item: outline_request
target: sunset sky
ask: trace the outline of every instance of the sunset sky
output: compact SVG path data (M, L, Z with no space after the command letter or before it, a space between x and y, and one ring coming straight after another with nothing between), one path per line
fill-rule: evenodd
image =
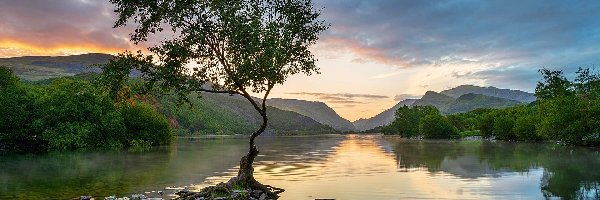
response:
M464 84L516 89L532 92L539 77L537 70L541 68L560 69L570 75L579 67L592 67L600 64L600 1L533 0L529 1L516 0L480 1L461 0L453 1L412 1L322 0L314 2L317 8L323 8L322 18L332 25L321 37L313 51L319 60L317 66L321 68L321 74L307 77L301 75L293 76L283 85L276 86L271 97L291 98L324 101L344 118L354 121L359 118L368 118L392 106L402 99L419 97L428 90L439 91ZM152 37L147 45L136 46L129 42L129 34L134 27L112 28L116 17L110 2L101 0L5 0L0 2L0 57L39 55L69 55L94 52L101 52L114 54L127 50L136 50L170 36L166 33Z

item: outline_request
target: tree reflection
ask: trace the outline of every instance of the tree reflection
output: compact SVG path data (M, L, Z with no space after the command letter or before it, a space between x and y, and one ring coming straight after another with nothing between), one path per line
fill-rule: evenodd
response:
M549 144L499 142L483 141L453 141L439 140L423 141L407 140L394 137L388 137L384 139L392 145L400 171L408 171L418 168L423 168L433 173L444 172L463 178L497 177L501 176L506 172L528 172L532 169L542 167L544 171L541 181L541 191L546 198L559 197L566 199L600 199L600 170L600 157L597 149L578 147L568 147Z

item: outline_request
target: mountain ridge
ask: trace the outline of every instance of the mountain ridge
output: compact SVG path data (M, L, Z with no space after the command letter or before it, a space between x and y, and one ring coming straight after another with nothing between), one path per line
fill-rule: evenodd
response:
M501 89L493 86L483 87L471 85L461 85L456 87L439 92L439 93L455 98L457 98L465 94L471 93L476 94L480 94L488 96L496 97L528 103L532 102L536 100L536 98L533 93L530 93L518 90L506 89Z
M9 68L18 76L25 80L32 81L68 76L73 76L77 74L89 72L100 72L99 67L92 67L96 64L104 64L114 57L113 55L101 53L90 53L86 54L63 56L29 56L5 58L0 58L0 64Z
M402 106L406 105L409 106L413 104L417 99L406 99L399 102L392 107L370 118L364 119L362 118L353 122L354 125L358 131L363 131L375 128L376 127L386 125L390 123L394 120L395 111Z
M267 100L267 105L284 110L292 111L311 118L323 124L328 125L333 128L340 131L352 131L356 130L353 124L349 120L345 119L340 116L330 107L326 104L322 102L316 101L311 101L294 99L272 98Z
M535 96L531 93L518 90L502 89L493 86L487 87L482 87L471 85L462 85L450 89L444 90L440 92L428 91L419 99L415 99L411 104L406 104L401 101L391 108L384 111L373 117L365 119L360 119L353 122L358 131L363 131L368 130L391 123L394 118L395 111L402 105L412 106L417 105L432 105L439 109L443 114L451 114L469 111L478 108L502 108L531 102L535 101Z

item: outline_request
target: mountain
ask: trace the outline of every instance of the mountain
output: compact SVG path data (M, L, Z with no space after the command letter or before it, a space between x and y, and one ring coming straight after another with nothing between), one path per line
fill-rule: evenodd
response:
M501 89L494 87L482 87L470 85L462 85L457 87L440 92L440 93L454 98L458 98L463 95L471 93L474 94L480 94L488 96L497 97L516 101L528 103L532 102L536 100L534 94L518 90Z
M455 101L455 99L449 96L439 93L432 91L427 91L424 96L420 99L416 100L413 104L413 106L420 105L431 105L436 107L441 111L443 111L447 109L449 105Z
M267 101L267 105L283 110L292 111L311 118L321 123L329 126L337 130L342 131L354 131L355 129L354 125L349 121L341 117L331 108L322 102L291 99L272 98Z
M201 95L193 94L190 97L192 104L191 106L184 106L177 109L176 104L176 97L172 96L163 96L158 98L158 103L160 106L160 111L176 122L177 126L192 133L209 134L248 134L257 129L262 121L260 116L247 100L239 96L233 96L222 94L202 93ZM310 134L335 133L338 132L329 126L321 124L311 118L297 113L268 106L267 111L269 122L266 133L275 134Z
M373 117L366 119L362 119L362 118L353 122L354 125L358 131L363 131L386 125L392 122L395 118L395 113L397 109L405 105L410 106L418 99L406 99L401 101L392 107L382 112Z
M432 91L427 91L421 99L409 99L401 101L393 107L369 119L359 119L353 123L357 130L362 131L368 130L391 123L394 119L395 111L400 107L406 105L410 106L423 105L431 105L436 107L444 114L450 114L466 112L479 108L504 108L534 101L535 97L533 94L517 90L501 89L494 87L481 87L469 85L462 85L455 88L445 90L439 93Z
M445 111L441 111L444 113L450 114L466 112L479 108L498 108L496 109L510 107L522 104L522 102L501 98L479 94L468 93L470 94L465 94L456 99L455 101L449 104Z
M476 94L470 93L462 95L455 99L452 97L439 93L431 91L428 91L422 98L413 103L413 106L418 105L430 105L434 106L440 110L444 114L452 114L456 113L467 112L479 108L504 108L513 106L524 103L518 101L480 94Z
M17 75L23 79L31 81L67 76L74 76L72 75L88 72L100 72L99 68L92 66L95 64L104 64L114 57L108 54L96 53L66 56L31 56L8 58L0 58L0 65L5 66L12 70Z

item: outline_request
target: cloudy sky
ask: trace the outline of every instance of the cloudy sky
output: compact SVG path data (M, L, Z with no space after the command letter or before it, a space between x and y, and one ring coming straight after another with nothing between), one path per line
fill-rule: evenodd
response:
M572 73L579 67L592 67L600 64L600 1L500 0L473 1L467 0L446 1L350 0L315 0L315 7L323 8L322 18L332 25L323 35L313 50L319 60L318 64L322 74L305 77L300 75L291 77L284 85L277 86L272 93L273 97L292 98L323 101L344 117L352 121L357 119L370 117L392 106L399 100L418 97L428 90L439 91L464 84L516 89L532 92L536 81L540 79L537 70L543 67ZM107 1L97 0L21 0L17 1L0 1L0 57L10 57L30 55L67 55L94 52L115 53L143 48L146 44L137 46L129 42L128 34L132 31L131 27L112 29L115 18L113 8ZM150 39L150 43L165 38L169 34L161 34Z

